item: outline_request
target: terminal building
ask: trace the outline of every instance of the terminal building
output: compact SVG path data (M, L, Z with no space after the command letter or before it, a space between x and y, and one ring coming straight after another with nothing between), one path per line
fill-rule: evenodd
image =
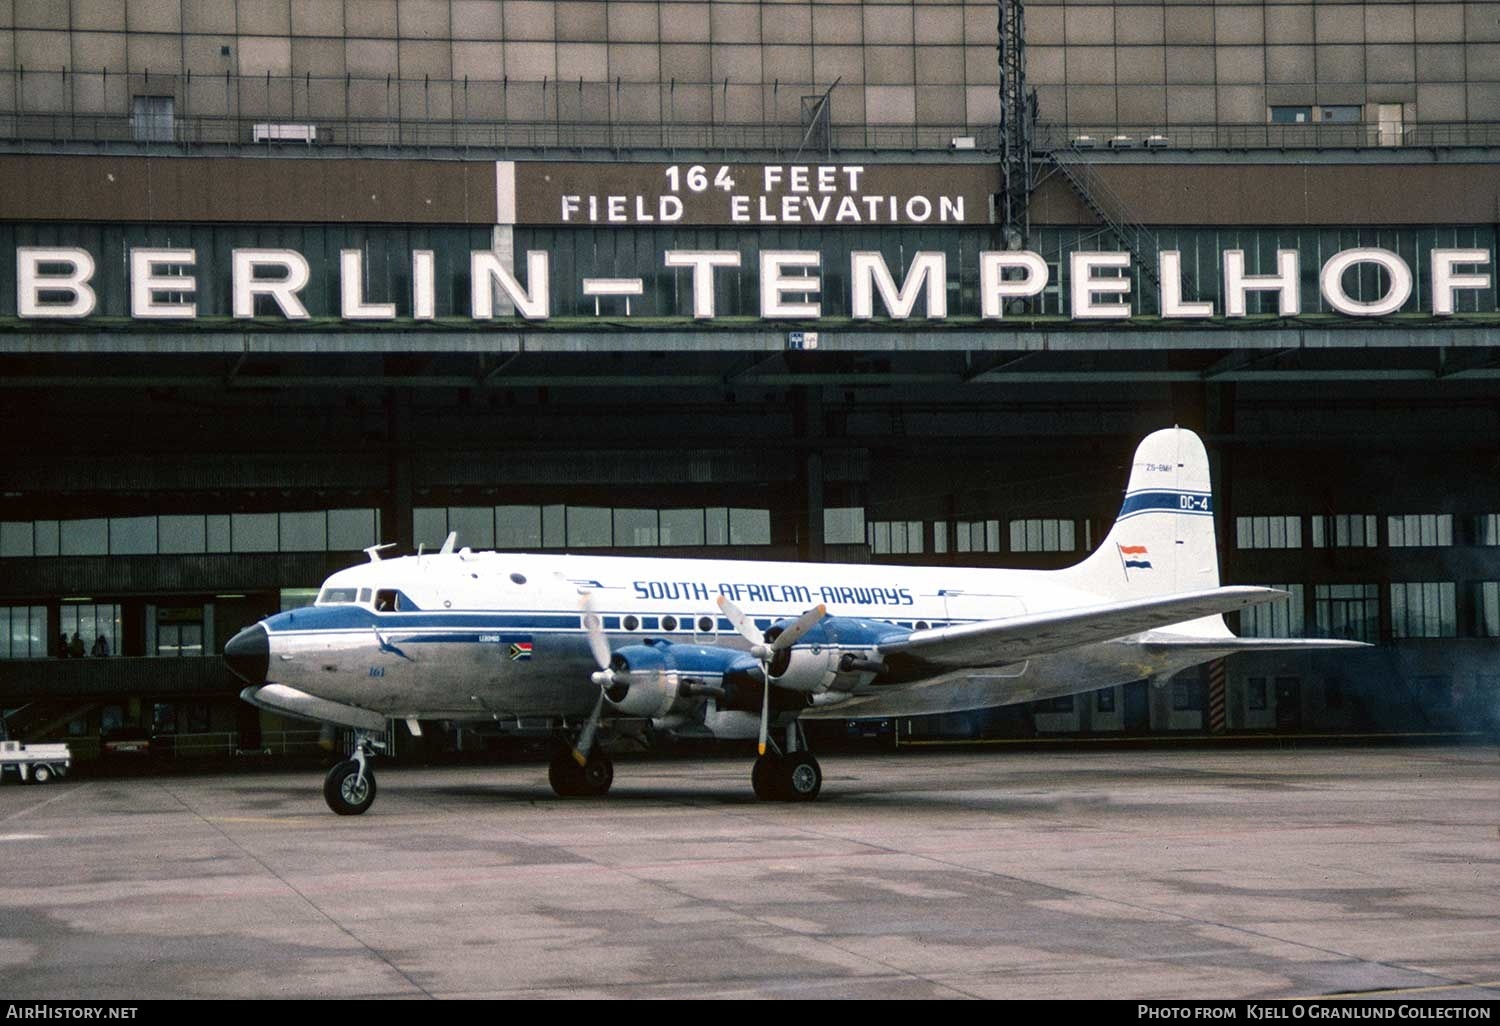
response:
M104 738L150 733L179 754L296 749L310 734L243 704L216 653L246 623L309 601L323 577L378 545L491 549L1054 568L1082 559L1109 531L1139 437L1175 423L1200 432L1214 461L1223 580L1285 588L1290 599L1239 618L1241 634L1356 637L1375 646L1357 655L1242 656L1181 675L1035 705L899 723L903 737L1288 733L1459 733L1494 730L1500 712L1500 273L1500 9L1479 2L617 2L613 0L12 0L0 5L0 697L11 736L68 738L85 757Z

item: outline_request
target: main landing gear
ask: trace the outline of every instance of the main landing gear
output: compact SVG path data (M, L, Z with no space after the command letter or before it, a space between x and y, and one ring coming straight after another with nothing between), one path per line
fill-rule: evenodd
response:
M353 758L340 762L330 769L325 779L323 791L325 801L336 814L350 816L363 814L374 802L377 791L375 775L369 764L375 754L376 744L369 736L359 735L357 739Z
M585 763L581 766L575 758L571 746L556 753L549 764L549 781L556 795L560 797L600 797L608 792L613 780L614 770L611 758L596 746L589 754Z
M771 750L757 757L752 769L751 780L755 796L762 801L808 802L815 799L821 791L822 773L818 761L807 749L806 740L799 723L795 721L787 726L785 753L777 751L773 740L770 744Z

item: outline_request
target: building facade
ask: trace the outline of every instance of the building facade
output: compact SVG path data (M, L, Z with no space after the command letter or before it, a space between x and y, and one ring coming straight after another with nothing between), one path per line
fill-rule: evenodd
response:
M1174 422L1201 432L1215 462L1224 580L1286 587L1290 601L1242 618L1243 634L1355 636L1376 646L1358 657L1242 657L1186 675L1032 707L903 724L916 735L1492 730L1500 703L1500 379L1496 315L1500 14L1484 3L1157 4L1060 2L1025 4L1026 103L1031 189L1007 225L1000 163L1002 10L994 4L657 3L406 0L12 3L0 11L0 628L0 700L14 733L92 740L123 726L173 736L177 752L286 747L305 737L241 704L214 654L245 623L307 600L323 577L379 542L434 547L452 530L471 547L1052 568L1078 560L1109 531L1137 437Z

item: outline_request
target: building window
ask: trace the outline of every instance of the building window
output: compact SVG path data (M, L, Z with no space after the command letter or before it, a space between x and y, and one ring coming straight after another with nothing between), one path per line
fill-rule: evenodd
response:
M924 551L923 532L923 523L919 521L875 521L866 523L868 543L873 554L919 554Z
M843 507L839 508L824 508L824 541L829 544L858 544L866 541L865 510L861 507Z
M1475 545L1486 546L1500 546L1500 514L1481 514L1474 518L1474 525L1473 537Z
M1405 582L1391 584L1391 615L1393 637L1408 638L1426 637L1433 638L1457 637L1455 587L1454 582Z
M1270 120L1272 124L1306 124L1312 122L1312 106L1270 106Z
M1249 677L1247 681L1247 710L1252 711L1263 711L1267 709L1267 681L1265 677Z
M1475 582L1474 587L1474 635L1481 637L1500 637L1500 582Z
M1041 701L1035 704L1034 712L1041 714L1068 714L1073 713L1075 709L1074 696L1068 695Z
M119 655L121 634L121 606L116 604L64 603L59 609L59 632L68 639L70 654L77 654L79 646L72 643L76 634L86 656L99 657Z
M40 659L48 656L47 609L43 606L16 606L12 607L0 607L0 659Z
M1173 712L1194 711L1200 711L1204 707L1202 698L1203 688L1200 681L1178 681L1173 683L1172 698L1172 708Z
M1388 544L1392 547L1432 547L1449 546L1453 545L1452 514L1408 514L1404 515L1392 515L1387 518Z
M363 549L378 542L379 510L368 508L267 513L142 516L0 523L0 557L103 556L248 552L349 551Z
M1057 519L1027 519L1009 521L1011 552L1063 552L1076 550L1076 530L1073 520Z
M1378 586L1374 584L1351 584L1347 585L1320 585L1315 587L1315 605L1318 633L1322 636L1373 642L1378 639L1379 623L1379 609Z
M960 553L975 552L1000 552L1000 521L996 520L959 521L955 523L955 551Z
M1377 518L1373 515L1338 514L1340 515L1313 516L1312 521L1312 543L1314 548L1335 547L1373 547L1377 546Z
M933 523L934 552L941 554L948 552L948 525L946 521L938 521Z
M1106 688L1096 692L1095 699L1095 707L1097 712L1104 713L1113 713L1115 710L1115 693L1113 688Z
M1285 549L1302 547L1301 517L1297 516L1243 516L1236 518L1237 547L1241 549Z
M1265 586L1288 592L1288 598L1254 605L1241 611L1241 635L1247 637L1276 638L1295 638L1304 636L1304 586L1300 584L1271 584Z
M204 631L202 606L184 607L163 607L157 610L156 643L156 654L165 657L196 657L204 655Z
M170 142L174 140L175 117L175 99L171 96L133 96L131 120L133 139L137 142Z
M1363 115L1363 106L1357 105L1322 105L1319 109L1321 123L1358 123L1362 121Z

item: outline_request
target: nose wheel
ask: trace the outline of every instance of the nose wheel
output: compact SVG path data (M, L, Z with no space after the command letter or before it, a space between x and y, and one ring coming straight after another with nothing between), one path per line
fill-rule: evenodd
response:
M376 779L369 762L373 753L368 740L360 739L356 746L354 757L336 764L325 777L323 792L326 804L338 815L349 816L364 814L374 802L377 791Z

